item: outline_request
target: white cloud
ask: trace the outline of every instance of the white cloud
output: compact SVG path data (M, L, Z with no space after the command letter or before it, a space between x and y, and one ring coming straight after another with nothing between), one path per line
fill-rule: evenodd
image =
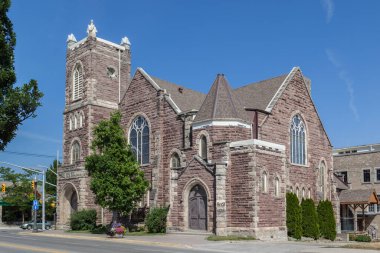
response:
M328 59L334 66L338 71L338 77L345 83L347 91L349 95L349 107L354 116L356 120L359 120L359 114L356 106L354 100L355 102L355 94L353 86L353 81L349 76L348 72L342 67L342 65L335 55L333 51L329 49L326 49L326 54Z
M24 131L20 131L16 134L19 136L20 136L31 139L42 141L48 142L61 144L62 142L62 140L60 140L43 135L33 133Z
M334 14L334 4L333 0L321 0L323 7L326 13L326 23L329 23L331 20Z

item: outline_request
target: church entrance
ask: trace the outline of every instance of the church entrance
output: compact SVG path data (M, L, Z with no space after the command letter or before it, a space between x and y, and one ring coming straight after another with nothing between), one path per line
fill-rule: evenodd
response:
M192 229L203 230L207 230L207 196L205 191L203 187L199 185L195 185L191 190L189 194L189 228Z
M63 191L64 193L60 198L59 202L60 206L58 216L58 221L60 225L64 225L65 226L69 225L70 218L73 213L77 211L78 211L78 194L76 190L73 185L69 183L70 184L66 184Z

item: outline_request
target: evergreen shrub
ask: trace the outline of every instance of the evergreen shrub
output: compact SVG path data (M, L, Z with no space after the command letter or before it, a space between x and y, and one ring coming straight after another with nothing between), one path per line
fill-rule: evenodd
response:
M71 215L70 222L70 226L72 230L91 230L95 228L96 226L96 219L97 213L96 215L96 210L92 209L86 209L88 210L83 210L75 212Z
M166 233L166 224L167 220L168 208L156 207L158 208L152 208L147 215L145 222L145 226L146 226L149 233Z
M303 236L312 238L316 240L319 238L320 233L319 231L318 218L313 199L307 199L302 201L301 205L302 213L302 228Z
M301 209L297 196L293 193L287 193L286 198L286 221L288 233L288 236L298 239L301 239L302 233L302 229L301 222L302 218L301 213Z
M318 217L319 225L321 236L332 241L334 241L336 237L336 226L333 208L332 203L328 200L324 200L326 201L320 201L317 208Z

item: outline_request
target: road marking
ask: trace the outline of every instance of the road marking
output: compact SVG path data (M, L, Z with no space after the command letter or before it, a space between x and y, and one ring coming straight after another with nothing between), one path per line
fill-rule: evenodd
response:
M22 245L10 243L6 243L0 242L0 247L25 250L25 252L30 251L36 252L53 253L69 253L66 251L58 251L54 249L44 248L39 248L31 246Z

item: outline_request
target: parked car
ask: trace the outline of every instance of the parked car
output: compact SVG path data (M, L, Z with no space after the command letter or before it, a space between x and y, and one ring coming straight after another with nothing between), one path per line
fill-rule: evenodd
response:
M24 223L19 227L25 230L26 229L30 230L33 229L34 223L34 221L32 221ZM45 221L45 229L47 230L51 229L51 222L47 221ZM42 229L42 222L41 220L37 220L37 229Z

